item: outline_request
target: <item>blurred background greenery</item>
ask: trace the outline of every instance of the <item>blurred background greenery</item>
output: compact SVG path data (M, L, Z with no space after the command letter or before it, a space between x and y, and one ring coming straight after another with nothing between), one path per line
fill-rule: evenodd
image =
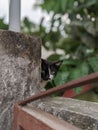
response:
M47 51L52 51L52 55L50 55L47 59L52 61L59 60L64 60L64 62L61 66L59 71L56 77L53 82L49 82L49 87L53 87L72 80L89 74L98 71L98 66L97 68L98 60L97 56L98 52L98 10L97 12L98 6L98 0L40 0L42 1L36 0L36 4L35 2L34 8L40 8L47 13L50 18L50 20L45 24L45 17L42 18L39 24L34 23L27 17L24 18L21 24L21 28L23 33L39 36L40 36L42 40L42 45ZM4 22L4 18L0 19L0 28L3 29L8 29L8 24L7 26Z
M25 18L22 23L22 31L27 33L37 35L41 37L42 39L42 44L45 48L46 49L50 51L52 50L54 53L47 59L54 60L55 60L67 58L79 58L77 59L83 58L88 56L97 54L98 52L98 47L97 43L98 39L98 11L97 13L98 1L96 0L47 0L43 0L43 1L39 3L38 0L37 0L35 6L35 8L38 8L39 6L51 16L50 21L48 21L47 26L44 26L44 17L41 19L40 24L39 26L36 25L28 20L28 18ZM62 55L58 54L58 50L62 51L64 53L60 54ZM48 30L47 28L48 25Z

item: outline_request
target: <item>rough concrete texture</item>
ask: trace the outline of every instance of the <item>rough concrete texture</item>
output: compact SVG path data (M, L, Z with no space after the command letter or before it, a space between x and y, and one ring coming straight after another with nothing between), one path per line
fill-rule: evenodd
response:
M50 113L64 120L69 122L69 123L73 124L78 127L83 129L84 130L98 130L98 103L89 102L85 101L78 100L66 98L54 97L56 98L50 98L44 99L38 103L37 104L35 103L38 108L40 108L46 112Z
M26 35L19 33L15 33L10 31L6 31L0 30L0 130L12 130L13 128L13 104L18 101L21 100L22 100L39 91L40 73L40 69L41 43L40 39L35 37Z

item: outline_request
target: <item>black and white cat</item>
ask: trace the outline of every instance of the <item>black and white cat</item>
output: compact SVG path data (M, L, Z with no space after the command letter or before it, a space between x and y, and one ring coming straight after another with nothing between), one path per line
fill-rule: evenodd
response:
M62 62L62 61L51 62L44 59L41 59L41 85L42 87L46 85L44 84L49 80L53 80L57 73ZM45 81L46 81L46 82L45 83Z

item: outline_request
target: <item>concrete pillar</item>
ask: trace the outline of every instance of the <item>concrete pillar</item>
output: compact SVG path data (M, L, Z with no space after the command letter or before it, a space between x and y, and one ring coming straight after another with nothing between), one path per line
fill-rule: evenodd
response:
M71 124L72 124L83 130L98 130L98 103L94 102L83 101L81 100L77 100L69 98L56 97L52 98L46 98L41 101L41 99L39 103L37 102L36 106L41 109L58 117L59 118L64 120L70 123Z
M12 32L10 31L6 31L0 30L0 130L12 130L13 126L13 104L18 101L21 100L22 100L30 96L35 93L39 92L40 72L40 67L41 47L41 39L33 36L26 35L19 33Z

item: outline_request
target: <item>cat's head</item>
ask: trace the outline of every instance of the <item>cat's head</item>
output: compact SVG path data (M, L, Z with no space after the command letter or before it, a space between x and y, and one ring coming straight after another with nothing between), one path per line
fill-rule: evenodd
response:
M41 68L41 78L44 80L51 80L55 77L62 62L63 61L52 62L42 59Z

